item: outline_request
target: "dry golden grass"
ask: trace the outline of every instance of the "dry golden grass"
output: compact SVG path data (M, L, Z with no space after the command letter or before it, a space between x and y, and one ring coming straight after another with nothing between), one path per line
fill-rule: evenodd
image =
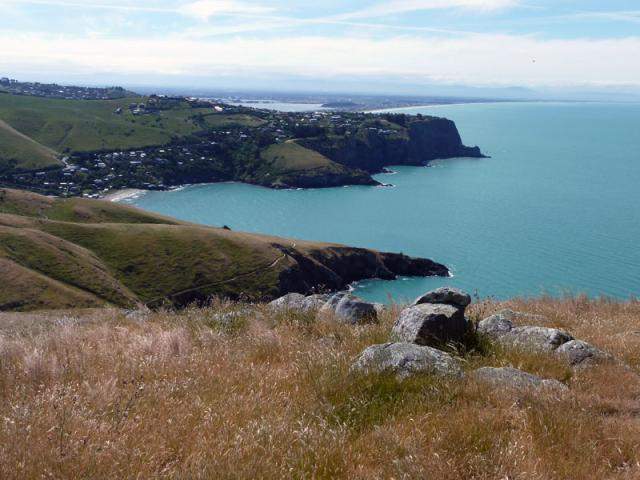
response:
M239 306L219 303L208 308L127 316L121 311L103 310L62 314L16 314L0 316L0 479L69 478L253 478L598 479L640 479L640 303L578 300L517 300L501 304L486 302L472 306L469 315L478 319L504 307L545 315L553 326L560 326L616 355L630 366L605 365L574 372L543 355L493 350L484 354L472 351L466 354L467 367L508 364L567 382L571 393L559 398L542 395L513 395L466 381L440 381L425 377L399 383L387 376L350 376L347 370L354 356L370 344L386 341L393 315L388 313L379 325L354 328L306 315L272 315L262 307L249 307L248 314L223 321L215 315Z

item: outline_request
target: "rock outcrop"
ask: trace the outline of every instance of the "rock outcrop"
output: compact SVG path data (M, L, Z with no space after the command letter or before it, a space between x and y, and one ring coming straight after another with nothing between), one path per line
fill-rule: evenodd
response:
M379 129L364 126L351 136L324 137L303 138L297 141L302 145L318 152L335 162L351 168L373 173L381 173L386 165L424 165L433 160L460 157L471 157L480 158L484 157L479 148L464 146L455 123L447 119L435 117L414 117L404 116L395 120L400 122L391 126L396 130L390 134L390 130L381 125Z
M351 370L362 373L393 373L400 381L416 374L424 374L445 377L463 377L461 362L445 352L426 346L420 346L415 344L401 342L403 343L389 343L370 346L361 353L355 361Z
M466 293L458 289L450 287L442 287L426 293L416 299L413 303L413 306L426 303L433 304L445 304L460 308L466 308L471 302L471 297Z
M470 296L460 290L449 287L443 287L424 294L416 299L413 305L402 310L393 327L391 336L392 340L426 345L437 346L449 342L462 343L469 328L469 323L465 317L465 310L471 301Z
M371 303L364 300L347 292L339 292L333 295L321 294L316 294L307 296L297 293L291 293L283 296L269 303L269 308L281 312L288 311L305 313L312 312L329 312L335 315L338 320L354 325L366 323L371 323L377 321L379 311L383 310L383 306Z
M297 293L289 293L269 303L269 307L274 310L281 311L296 310L294 311L308 312L320 309L330 297L329 295L313 295L307 296Z
M586 342L579 340L572 340L563 344L556 349L555 353L565 359L571 366L585 366L595 363L613 360L613 356L608 353L601 350Z
M377 312L375 306L371 303L363 300L353 295L343 295L337 302L334 308L334 312L337 318L342 321L353 325L365 323L371 323L377 321Z
M555 350L561 345L574 339L571 335L563 330L552 328L536 326L514 326L512 321L507 318L504 314L499 313L482 320L478 325L478 333L485 334L502 345L510 347L549 352Z
M589 365L600 362L614 360L611 355L584 341L575 339L571 334L563 330L539 326L514 326L512 319L545 321L544 317L508 310L504 310L479 322L477 332L486 336L507 348L516 348L546 353L553 353L573 367Z
M470 377L493 387L511 389L520 391L535 390L546 390L550 392L562 392L567 390L567 386L557 380L549 379L544 379L526 372L510 367L495 368L491 367L484 367L471 372Z
M317 291L340 291L345 289L353 282L369 278L378 278L388 280L394 279L398 276L449 276L449 270L443 265L428 259L414 258L402 254L384 253L371 250L338 246L303 251L293 247L285 247L281 245L273 245L294 261L290 267L281 272L279 279L280 291L284 293L293 292L308 294Z
M444 304L421 304L402 310L393 327L391 338L395 341L414 343L420 345L430 345L435 346L450 342L462 342L467 328L467 322L464 315L464 309Z

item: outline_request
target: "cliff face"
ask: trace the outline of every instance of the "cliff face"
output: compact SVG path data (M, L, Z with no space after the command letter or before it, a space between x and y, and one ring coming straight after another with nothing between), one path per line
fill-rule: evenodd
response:
M293 292L307 294L319 291L328 291L342 290L352 283L363 279L376 278L391 280L401 276L449 276L449 270L443 265L427 259L409 257L402 254L381 252L365 249L340 246L333 246L321 249L314 249L304 252L291 248L279 246L280 250L295 262L279 274L279 287L282 294Z
M470 157L479 158L483 157L479 147L468 147L463 144L457 128L453 121L442 118L431 118L433 119L414 121L408 127L409 137L407 151L407 156L404 163L412 165L423 164L432 160L459 157Z
M298 140L306 147L317 151L334 161L343 165L373 173L381 172L386 165L423 165L433 160L460 157L470 157L479 158L483 157L479 147L468 147L463 144L455 123L448 119L432 117L413 119L403 126L395 125L396 129L391 130L383 124L378 127L361 127L354 135L324 138L314 138Z

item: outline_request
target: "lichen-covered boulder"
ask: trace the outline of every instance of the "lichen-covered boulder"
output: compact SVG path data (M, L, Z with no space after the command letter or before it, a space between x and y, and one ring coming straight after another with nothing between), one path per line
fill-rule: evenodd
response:
M471 372L470 377L493 387L504 388L522 391L529 390L545 390L558 392L567 391L567 386L558 381L551 379L544 379L526 372L510 367L495 368L493 367L484 367Z
M290 293L268 303L270 308L275 311L283 311L290 310L304 312L318 310L326 303L330 296L328 295L319 295L319 294L307 296L297 293Z
M325 304L331 296L326 294L316 294L310 295L305 297L301 305L303 310L305 311L320 310Z
M437 346L447 342L462 342L468 326L467 322L464 316L464 310L450 305L440 304L421 304L403 309L393 327L391 337L393 341L413 343L420 345L428 345Z
M334 311L337 318L342 321L354 325L358 324L376 322L377 320L377 312L375 306L371 303L352 295L344 295L336 305Z
M428 303L433 304L446 304L465 309L471 303L471 299L470 295L458 289L450 287L442 287L435 290L430 291L422 295L415 300L412 305L416 305Z
M508 314L503 313L499 313L482 320L478 325L477 332L488 336L502 345L509 347L533 350L538 351L553 351L561 345L574 339L569 333L559 329L536 326L514 326Z
M334 312L336 307L341 300L346 296L351 295L347 292L339 292L329 296L329 297L322 307L322 310L326 312Z
M413 375L422 374L433 375L443 377L463 377L463 372L459 360L444 352L430 347L401 342L403 343L389 343L370 346L359 355L352 366L352 371L363 373L382 373L386 372L394 374L399 379L404 379Z
M274 300L268 304L269 308L273 310L277 310L281 311L286 310L293 310L302 308L303 303L305 299L305 296L299 293L289 293L279 298Z
M609 361L613 359L612 355L599 349L588 343L580 340L572 340L563 344L556 349L555 353L567 361L571 366L582 366L600 362Z
M495 314L479 322L477 328L477 332L488 336L495 339L511 331L514 327L513 322L503 315L501 314Z
M498 338L499 342L509 346L537 351L552 351L567 342L573 340L573 337L568 333L562 330L552 328L533 326L523 326L521 327L514 327L512 330Z

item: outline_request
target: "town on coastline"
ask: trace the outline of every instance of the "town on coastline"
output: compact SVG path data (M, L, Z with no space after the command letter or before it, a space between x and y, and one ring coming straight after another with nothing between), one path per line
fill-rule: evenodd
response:
M70 118L45 118L47 126L74 133L74 129L92 128L69 146L62 141L57 145L56 160L36 168L22 168L14 163L0 169L0 185L27 189L48 195L99 198L115 190L128 189L163 190L186 184L228 181L240 181L274 188L327 187L355 184L379 185L370 175L384 171L385 166L397 164L423 165L432 159L462 156L481 157L480 149L463 145L454 123L441 118L395 113L368 113L357 111L324 110L303 112L286 112L232 105L215 100L154 94L142 97L119 87L105 88L63 87L53 84L23 83L3 77L0 81L0 100L8 95L43 97L40 107L41 116L70 103L76 108L93 108L101 116L95 125L76 127ZM121 136L110 145L105 138L115 132ZM165 136L160 141L150 137L160 133ZM95 137L90 145L85 139Z

